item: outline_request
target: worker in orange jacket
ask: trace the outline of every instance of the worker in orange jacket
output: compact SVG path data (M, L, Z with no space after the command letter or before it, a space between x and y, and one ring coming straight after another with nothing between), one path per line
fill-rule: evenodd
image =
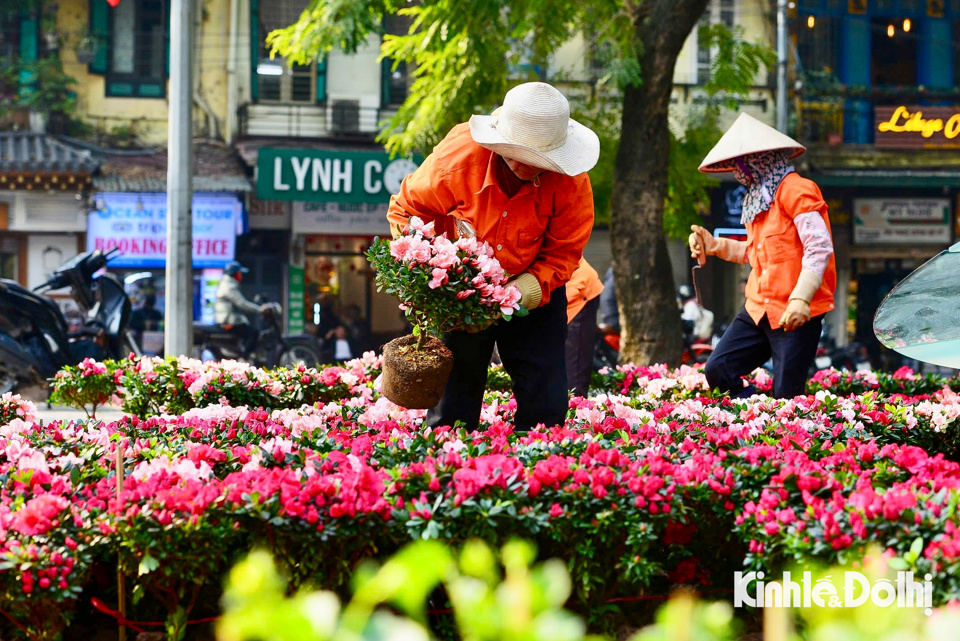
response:
M570 118L570 103L557 89L543 82L527 82L508 91L501 107L489 115L476 115L451 130L417 170L404 179L399 192L392 197L386 216L394 230L403 229L413 215L433 224L437 232L454 234L459 225L473 229L478 240L487 242L521 294L520 303L531 313L495 324L480 332L449 332L442 339L453 354L453 370L439 404L427 413L427 426L452 425L457 421L472 429L478 426L491 355L496 344L504 369L509 373L517 402L516 431L562 424L566 419L568 400L564 348L567 304L564 286L576 268L593 227L593 193L587 173L600 157L600 141L591 130Z
M805 146L746 114L741 114L703 161L699 171L710 173L732 171L736 180L746 187L740 220L747 230L747 241L717 238L701 227L693 225L689 240L692 257L713 256L735 263L749 263L752 268L745 288L746 303L717 345L705 367L705 374L711 387L740 396L752 394L752 387L745 388L741 378L773 357L774 397L791 398L804 393L808 371L814 360L825 314L833 310L837 274L827 205L816 183L797 174L789 160L805 152Z
M601 293L605 288L596 271L585 259L581 257L578 267L566 285L567 309L567 335L565 347L567 380L568 386L576 396L587 396L593 368L593 354L597 331L597 316Z
M503 106L489 115L473 115L469 122L455 126L415 172L405 178L397 194L391 198L387 216L393 230L403 229L413 215L435 225L435 230L453 237L460 226L472 229L479 240L488 242L500 263L522 294L520 302L531 313L495 324L481 332L450 332L442 338L454 357L453 370L439 405L427 412L427 426L453 425L457 421L472 429L478 425L490 359L496 344L503 366L511 378L518 408L514 419L516 431L530 430L540 424L550 427L565 422L568 400L564 351L567 307L564 286L574 272L593 227L594 217L592 190L587 172L599 158L599 139L591 130L570 118L568 101L554 86L534 81L516 86L506 94Z

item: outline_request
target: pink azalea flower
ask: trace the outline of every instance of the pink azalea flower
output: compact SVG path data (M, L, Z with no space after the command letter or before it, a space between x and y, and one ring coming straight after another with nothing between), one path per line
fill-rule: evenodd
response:
M428 284L431 289L437 289L448 282L448 273L446 269L438 268L434 268L432 271L432 277Z

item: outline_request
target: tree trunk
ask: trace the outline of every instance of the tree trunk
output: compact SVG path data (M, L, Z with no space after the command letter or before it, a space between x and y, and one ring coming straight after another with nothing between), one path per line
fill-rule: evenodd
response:
M679 364L682 347L682 329L662 220L667 184L670 140L668 114L677 57L686 37L697 23L709 0L646 0L637 5L634 21L637 41L642 43L639 56L642 84L624 90L621 136L611 195L611 240L617 297L622 323L620 362Z

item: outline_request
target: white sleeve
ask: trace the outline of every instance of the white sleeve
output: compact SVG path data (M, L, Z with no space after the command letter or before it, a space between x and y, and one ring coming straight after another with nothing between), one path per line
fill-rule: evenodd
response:
M832 240L825 222L819 212L814 211L797 215L794 219L794 222L804 249L802 261L802 269L811 271L822 278L826 270L830 257L834 252Z

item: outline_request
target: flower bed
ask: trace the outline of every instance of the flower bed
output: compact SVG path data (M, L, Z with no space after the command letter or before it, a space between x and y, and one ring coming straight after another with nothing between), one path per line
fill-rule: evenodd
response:
M729 588L733 570L746 567L773 572L797 560L840 561L870 542L909 562L918 573L933 572L937 604L958 597L960 466L943 455L953 453L960 397L948 387L928 390L912 378L876 376L875 390L843 398L826 389L789 401L705 397L702 372L692 368L620 368L598 387L630 392L571 399L566 425L521 436L511 433L515 403L508 392L488 391L478 431L420 428L424 411L404 411L376 393L379 360L371 354L337 368L263 371L231 362L205 366L195 361L142 359L107 366L125 406L144 415L162 408L174 413L109 423L33 424L32 407L10 396L0 400L0 580L0 607L39 637L51 638L62 628L78 595L99 596L86 582L94 560L119 560L125 573L173 617L185 617L205 586L216 586L235 555L263 545L287 562L294 582L341 587L361 560L390 553L420 536L457 543L475 535L497 545L516 535L535 541L545 556L559 556L570 562L578 605L591 609L618 595L667 591L674 582ZM119 456L124 480L118 497L116 468ZM505 385L502 371L493 369L490 380ZM902 380L918 386L906 395ZM921 539L920 555L909 551Z

